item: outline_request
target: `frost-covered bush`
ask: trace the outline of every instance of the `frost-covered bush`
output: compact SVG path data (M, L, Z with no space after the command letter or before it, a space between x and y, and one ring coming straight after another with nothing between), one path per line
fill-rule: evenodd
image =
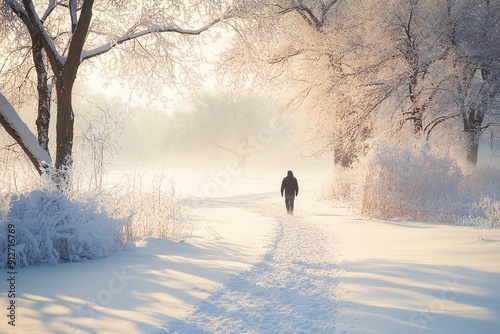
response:
M478 239L490 239L492 230L496 228L500 228L500 200L495 200L488 196L483 196L479 201L471 202L469 212L466 216L458 216L456 220L459 225L474 226L477 230L477 235Z
M130 223L124 227L124 234L129 241L134 242L143 237L153 237L164 238L176 241L192 233L193 227L189 222L192 204L192 200L179 194L176 188L174 179L165 177L164 172L155 173L150 179L137 174L128 175L120 182L118 187L111 191L112 196L108 195L101 195L99 199L112 215L117 215L130 217Z
M396 219L442 219L455 213L457 209L457 203L461 203L460 194L460 185L464 176L451 158L438 156L432 153L427 145L415 143L401 146L384 142L377 142L368 154L355 167L355 173L350 170L351 182L351 196L355 210L362 215Z
M341 167L339 166L334 172L328 181L323 192L323 197L328 200L332 200L336 202L341 202L348 201L352 200L351 193L352 195L353 179L357 176L358 172L354 169L350 167Z
M485 196L490 197L493 199L500 199L500 164L498 160L496 161L491 161L479 162L477 166L467 166L464 173L466 176L462 184L463 191L470 199L480 199Z
M17 265L54 264L64 261L78 261L101 258L114 250L121 241L119 231L124 222L110 217L99 209L95 204L71 201L59 191L53 190L35 190L27 194L13 195L10 199L10 208L8 212L0 222L0 267L5 266L7 258L7 229L9 225L15 227L16 252Z
M479 201L471 203L469 213L466 217L457 219L462 225L467 225L476 227L479 239L490 239L491 229L500 228L500 200L495 200L488 196L484 196Z
M500 228L500 167L497 161L482 161L477 166L465 168L466 172L466 176L462 185L462 190L469 200L469 209L466 215L457 216L456 221L462 225L473 226L477 228L479 239L489 239L492 228Z

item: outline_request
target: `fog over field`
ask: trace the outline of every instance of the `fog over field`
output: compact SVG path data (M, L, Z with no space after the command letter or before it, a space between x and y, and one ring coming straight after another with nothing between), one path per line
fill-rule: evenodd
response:
M0 9L0 333L232 333L445 334L497 333L500 323L500 2L488 0L377 0L355 1L325 0L149 0L135 1L81 0L4 0Z

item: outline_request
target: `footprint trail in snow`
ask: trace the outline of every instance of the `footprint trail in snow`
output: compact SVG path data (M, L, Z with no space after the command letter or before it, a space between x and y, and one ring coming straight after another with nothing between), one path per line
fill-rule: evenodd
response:
M338 272L333 237L324 231L317 225L308 221L303 217L286 215L283 208L265 202L266 198L259 198L247 196L222 201L227 204L277 220L277 233L271 246L260 262L249 270L234 276L225 282L224 286L213 293L187 318L169 323L160 333L298 333L335 333L336 295Z

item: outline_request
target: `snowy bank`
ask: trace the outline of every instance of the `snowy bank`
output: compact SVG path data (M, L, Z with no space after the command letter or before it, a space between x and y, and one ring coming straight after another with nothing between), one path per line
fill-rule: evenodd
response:
M16 297L17 313L16 327L9 326L6 321L6 295L2 292L0 317L4 320L0 323L0 333L148 333L161 327L164 322L186 316L196 304L206 297L230 275L246 269L258 261L274 231L274 223L268 219L233 207L222 207L216 202L208 202L193 215L196 230L192 236L182 242L173 242L162 239L147 238L140 243L136 249L114 253L101 260L76 263L65 263L54 266L43 266L18 268L16 276L17 293ZM0 291L8 291L7 280L1 279Z
M386 334L441 333L447 334L496 333L500 325L500 266L500 230L492 230L490 240L479 240L475 228L425 223L356 219L346 214L344 209L315 201L314 193L299 192L294 217L286 215L282 199L275 192L206 201L194 214L195 234L181 242L147 238L134 250L113 253L107 258L95 261L23 268L17 271L17 322L15 328L6 328L6 321L0 323L0 331L10 333L192 333L312 333ZM8 281L1 279L0 290L6 292ZM0 316L5 319L5 307L1 306ZM4 294L0 301L4 306L6 302Z
M312 219L338 238L342 269L341 290L339 297L340 310L337 322L337 333L372 334L448 333L453 334L496 333L500 327L500 229L493 230L490 241L478 240L475 228L423 223L355 219L343 214L342 210L327 208L320 214L313 215Z

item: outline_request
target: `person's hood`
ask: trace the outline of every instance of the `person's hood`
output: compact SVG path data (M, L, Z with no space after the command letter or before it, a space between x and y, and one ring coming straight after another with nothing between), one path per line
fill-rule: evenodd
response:
M288 177L293 177L293 172L292 171L288 171L287 174Z

